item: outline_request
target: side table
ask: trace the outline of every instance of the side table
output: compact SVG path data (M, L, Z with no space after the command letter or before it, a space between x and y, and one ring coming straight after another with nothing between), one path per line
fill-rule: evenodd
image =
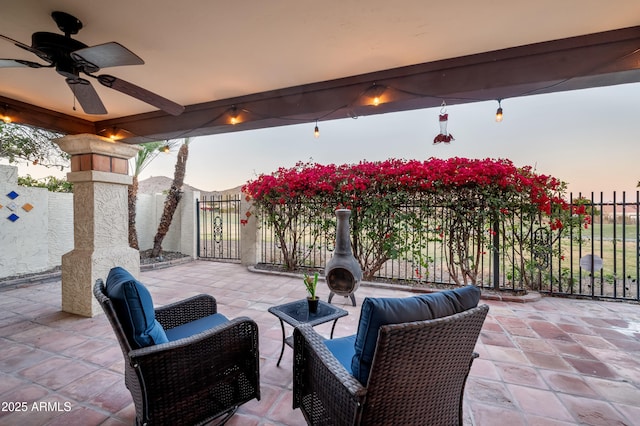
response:
M338 319L347 315L348 311L320 300L318 304L318 308L316 313L309 313L307 299L303 299L271 307L267 311L279 318L282 331L282 339L283 339L281 351L277 364L278 367L284 354L285 344L293 348L293 336L286 337L284 322L294 327L303 324L309 324L314 327L333 320L330 338L333 338L333 333Z

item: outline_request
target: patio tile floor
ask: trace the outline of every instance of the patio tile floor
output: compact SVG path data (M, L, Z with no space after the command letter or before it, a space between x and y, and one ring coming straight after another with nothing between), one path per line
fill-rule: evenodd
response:
M521 303L484 300L491 308L476 348L481 356L473 364L465 392L465 425L573 425L640 425L640 305L544 297L537 302ZM114 335L104 315L84 318L60 312L60 281L1 290L0 295L0 400L3 404L0 414L0 425L129 425L134 423L134 408L122 376L124 362ZM281 345L281 331L277 318L267 312L268 307L304 297L304 289L299 278L254 273L237 264L196 261L167 268L142 272L141 279L148 286L156 304L161 305L200 293L208 293L217 297L220 312L230 317L249 316L258 322L260 333L261 385L262 399L244 404L228 425L305 425L302 413L292 409L292 349L286 348L280 367L275 367ZM333 301L351 314L337 321L334 337L355 334L361 306L352 307L349 300L338 296ZM366 296L402 297L412 294L404 290L363 286L356 293L358 302ZM8 402L27 402L27 412L9 412ZM329 336L331 323L316 327L323 335Z

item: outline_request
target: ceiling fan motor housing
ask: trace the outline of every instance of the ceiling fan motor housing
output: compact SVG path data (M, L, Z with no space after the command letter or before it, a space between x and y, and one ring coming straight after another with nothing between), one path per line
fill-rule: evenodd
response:
M66 36L54 33L44 32L36 32L32 34L32 47L38 51L38 56L48 62L56 64L56 71L60 74L68 78L72 78L77 77L81 68L78 68L77 63L71 58L70 53L87 47L84 43ZM95 72L89 67L84 67L84 63L82 68L88 72Z

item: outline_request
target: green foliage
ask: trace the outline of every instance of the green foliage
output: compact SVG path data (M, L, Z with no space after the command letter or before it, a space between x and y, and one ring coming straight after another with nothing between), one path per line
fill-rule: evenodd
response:
M58 167L62 170L68 166L70 157L68 154L61 151L59 147L53 140L62 136L61 134L37 128L11 123L5 123L0 120L0 158L4 158L11 164L16 164L23 163L37 165L41 165L47 167Z
M69 182L64 179L51 176L39 179L34 178L29 175L25 175L27 176L18 177L18 185L29 187L36 187L45 188L52 192L73 193L73 184Z
M315 299L317 298L316 293L317 284L318 280L318 274L319 273L315 272L313 277L309 276L308 274L304 274L303 281L308 294L310 299Z

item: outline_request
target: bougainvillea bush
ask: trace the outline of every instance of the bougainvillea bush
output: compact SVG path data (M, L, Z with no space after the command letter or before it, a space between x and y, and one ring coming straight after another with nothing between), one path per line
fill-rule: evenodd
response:
M436 239L444 245L449 275L457 284L476 283L479 261L484 247L491 246L491 235L501 231L517 249L519 259L512 259L515 266L523 271L533 254L541 250L532 246L534 222L536 229L542 226L557 237L563 229L588 223L589 217L577 209L572 210L563 197L566 185L554 177L536 173L531 167L516 167L511 161L503 159L432 158L424 161L392 159L376 162L363 161L357 164L325 165L314 163L299 163L291 168L281 168L269 175L260 175L242 188L273 227L288 268L295 269L298 265L300 249L297 245L302 231L293 225L303 221L315 222L313 229L331 230L335 222L327 222L336 208L351 208L351 235L353 251L363 270L365 279L371 278L389 259L403 256L420 265L423 246L428 241ZM514 230L523 226L533 229L517 235Z

